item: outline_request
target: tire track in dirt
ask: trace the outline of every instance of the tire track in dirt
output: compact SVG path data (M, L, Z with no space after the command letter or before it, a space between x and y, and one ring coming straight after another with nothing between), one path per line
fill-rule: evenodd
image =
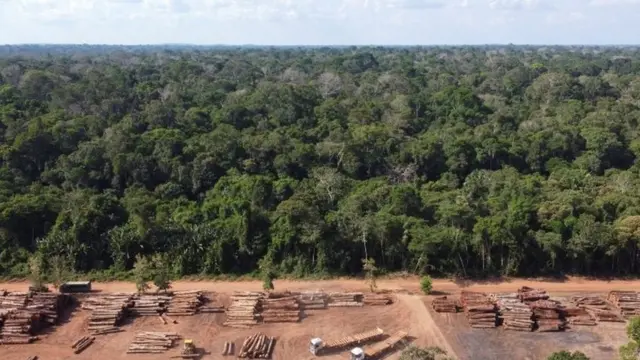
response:
M423 343L428 346L436 346L447 352L448 356L457 359L457 355L433 319L430 313L422 300L419 296L402 294L398 294L397 297L412 313L409 331L409 335L417 338L418 343Z

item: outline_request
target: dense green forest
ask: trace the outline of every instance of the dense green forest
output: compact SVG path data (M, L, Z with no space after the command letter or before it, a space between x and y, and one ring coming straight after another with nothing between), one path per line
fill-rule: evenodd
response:
M174 275L246 274L267 266L280 274L300 276L361 273L364 258L372 258L380 270L467 276L564 274L623 275L639 273L640 261L640 54L635 48L486 46L482 47L250 48L39 46L0 46L0 275L24 275L31 254L68 258L77 272L130 270L138 254L162 253L169 257Z

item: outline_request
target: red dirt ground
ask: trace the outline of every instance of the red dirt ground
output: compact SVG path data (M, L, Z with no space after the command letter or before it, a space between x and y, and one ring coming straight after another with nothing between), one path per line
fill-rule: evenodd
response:
M379 326L388 333L406 329L417 345L438 346L457 358L467 360L495 359L516 354L508 349L524 348L519 359L543 359L549 352L564 349L580 349L593 356L593 360L614 358L618 346L626 341L623 324L599 325L592 329L568 332L564 334L522 334L516 335L499 330L470 330L463 315L439 314L433 312L425 302L427 298L419 295L418 278L379 279L378 288L397 291L397 302L390 306L380 307L346 308L309 311L306 318L296 324L277 324L261 325L248 329L234 329L223 327L224 314L199 314L194 316L177 318L178 324L162 325L157 318L139 318L124 326L124 332L98 337L95 344L79 355L74 355L70 347L74 340L86 334L89 313L80 309L36 343L29 345L0 346L0 360L22 360L37 354L41 360L74 359L82 360L99 359L117 360L124 359L164 359L179 352L177 348L164 355L127 355L126 350L136 331L176 331L186 338L193 338L197 346L211 352L201 359L226 359L220 354L225 341L234 341L238 347L246 336L259 331L278 338L273 356L274 360L305 360L313 358L308 352L309 339L316 336L332 339ZM523 285L544 288L553 294L596 292L604 293L613 289L638 289L640 281L594 281L579 279L571 279L563 282L550 282L519 280L497 283L473 283L463 286L447 280L434 280L434 291L456 294L462 289L489 292L511 292ZM344 279L323 281L299 281L277 280L274 287L279 290L367 290L363 280ZM239 282L179 281L172 284L174 290L198 289L225 295L238 290L261 290L262 283L255 281ZM93 283L94 290L105 292L135 292L135 284L124 282ZM12 291L25 291L28 285L24 282L0 283L0 288ZM331 360L345 359L347 355L343 352L320 359ZM393 360L398 358L397 352L387 358Z

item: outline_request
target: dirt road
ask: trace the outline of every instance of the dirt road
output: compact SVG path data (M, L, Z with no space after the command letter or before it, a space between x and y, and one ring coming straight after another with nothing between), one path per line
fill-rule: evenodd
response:
M446 351L449 357L456 358L454 350L436 324L430 313L425 307L425 305L421 298L417 296L400 294L397 297L410 311L412 315L412 319L408 333L418 338L422 342L427 342L420 345L434 346Z
M463 289L474 291L495 292L511 292L522 286L539 287L553 293L592 292L607 292L613 289L635 289L640 287L640 280L629 281L625 280L590 280L579 278L570 278L564 281L545 281L521 279L509 280L498 282L479 282L457 283L450 280L440 279L434 280L433 287L434 291L449 293L456 293ZM332 280L306 281L280 280L274 281L275 289L280 290L309 290L313 289L336 290L367 290L367 286L363 280L357 279L336 279ZM200 281L180 280L172 283L172 289L177 290L183 290L198 289L202 290L228 293L238 290L262 290L262 283L258 281ZM404 277L391 279L381 279L377 282L379 289L400 290L415 292L419 292L419 277ZM95 290L109 292L136 291L134 283L117 281L115 282L94 282L92 286ZM0 289L5 289L11 291L24 291L28 285L27 281L0 283Z

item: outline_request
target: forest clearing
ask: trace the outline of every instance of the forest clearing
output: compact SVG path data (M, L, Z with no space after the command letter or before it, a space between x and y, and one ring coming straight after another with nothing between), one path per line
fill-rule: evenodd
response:
M543 359L553 351L578 349L593 359L615 359L617 348L627 341L624 322L600 322L595 326L571 326L563 332L525 332L509 331L499 327L492 329L472 329L464 313L436 313L430 305L435 298L445 296L458 299L462 292L510 293L523 286L547 289L551 299L599 294L604 298L610 290L636 288L640 282L569 280L564 283L537 282L520 280L493 284L473 284L463 288L452 282L434 280L436 294L428 296L420 295L416 279L378 280L378 285L393 301L390 305L376 306L366 304L368 293L362 281L352 280L308 281L277 281L278 294L324 294L341 300L353 294L363 294L365 303L358 306L344 302L319 308L300 311L300 321L264 323L238 328L225 325L233 298L252 296L262 290L259 282L200 282L180 281L173 283L173 290L191 294L198 290L213 299L211 304L201 305L203 309L227 308L227 314L220 312L183 314L187 316L166 316L166 324L159 321L157 316L147 316L141 308L137 315L127 318L118 326L118 332L96 335L94 342L78 355L71 346L77 340L89 335L88 328L92 314L88 307L89 299L114 294L134 293L135 284L123 282L95 283L91 294L75 295L81 303L61 316L59 324L38 335L39 339L31 344L0 345L0 358L10 360L23 360L35 355L42 359L86 359L107 358L115 360L124 359L157 359L160 354L127 354L135 337L148 332L160 332L178 334L181 339L191 339L204 353L200 359L223 359L232 357L221 355L229 343L234 343L237 355L245 339L258 333L274 339L271 358L277 360L300 359L307 360L315 357L308 351L311 338L336 339L378 327L388 335L401 331L408 332L407 341L420 346L438 346L459 360L472 360L495 359L507 354L519 359ZM328 360L348 359L348 348L317 357ZM25 291L29 284L15 282L0 285L9 291ZM166 356L179 356L179 346L166 350ZM400 352L394 351L384 358L398 360ZM279 299L262 301L275 309Z

